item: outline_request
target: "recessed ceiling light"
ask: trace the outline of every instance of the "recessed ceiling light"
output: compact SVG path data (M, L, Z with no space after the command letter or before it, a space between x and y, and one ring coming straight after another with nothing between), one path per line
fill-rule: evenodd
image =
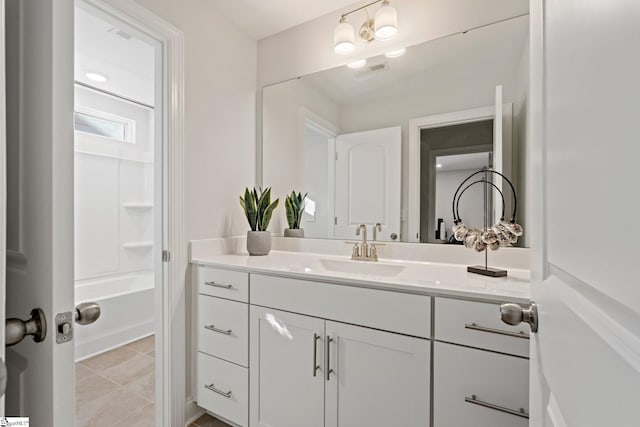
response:
M84 75L89 79L93 81L103 83L108 81L108 77L102 74L91 72L89 72Z
M396 50L395 50L385 53L385 56L388 58L397 58L404 55L406 52L406 48L401 48Z
M438 168L441 168L442 166L442 164L436 164L437 169Z
M366 65L367 62L366 59L362 59L351 63L348 63L347 66L348 67L352 69L356 69L361 68Z

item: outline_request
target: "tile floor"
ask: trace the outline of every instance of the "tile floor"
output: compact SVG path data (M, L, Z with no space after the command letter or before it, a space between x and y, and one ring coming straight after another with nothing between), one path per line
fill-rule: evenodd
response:
M76 363L76 427L155 427L155 370L154 337L151 336Z
M154 337L151 336L76 363L76 427L155 427L155 368ZM188 427L228 427L228 425L207 415L203 415Z

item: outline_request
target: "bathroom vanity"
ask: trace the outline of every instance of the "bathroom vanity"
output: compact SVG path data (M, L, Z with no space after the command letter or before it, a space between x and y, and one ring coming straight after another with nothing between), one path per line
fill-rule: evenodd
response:
M510 270L509 278L484 278L467 273L462 265L396 261L372 263L351 261L344 257L275 251L270 256L218 255L191 259L197 296L195 399L198 405L218 417L237 426L291 427L354 426L450 427L454 426L523 427L528 425L528 383L529 331L523 326L508 326L500 321L499 304L509 302L525 305L529 302L529 280L527 270Z

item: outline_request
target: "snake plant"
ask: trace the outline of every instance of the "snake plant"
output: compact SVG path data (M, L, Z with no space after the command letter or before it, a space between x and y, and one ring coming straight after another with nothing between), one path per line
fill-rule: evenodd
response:
M240 204L244 210L246 216L252 231L266 231L272 217L273 212L278 205L279 199L271 202L271 188L261 189L259 193L256 189L250 190L246 187L244 194L240 196Z
M300 192L296 194L294 190L290 195L286 196L285 201L286 215L288 224L290 229L299 229L300 227L304 210L306 198L308 194L302 195Z

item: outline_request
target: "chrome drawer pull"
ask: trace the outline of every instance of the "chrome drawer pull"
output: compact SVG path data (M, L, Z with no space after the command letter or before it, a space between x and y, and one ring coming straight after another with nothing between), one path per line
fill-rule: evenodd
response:
M325 357L326 361L326 382L330 381L330 375L335 372L333 371L335 370L331 369L330 358L330 344L335 341L328 334L326 337L326 353Z
M477 325L475 322L471 324L465 324L465 328L468 329L479 331L496 334L508 336L518 338L527 339L531 338L522 331L518 332L504 331L499 329L495 329Z
M505 413L524 418L529 419L529 415L524 408L520 408L519 410L515 410L504 407L490 403L479 400L475 394L470 398L465 396L465 402L477 405L494 410Z
M316 377L317 373L317 372L320 368L320 367L317 363L317 343L319 339L320 341L320 337L318 334L314 333L313 338L313 377Z
M217 328L212 324L213 325L209 325L205 326L205 329L222 334L227 335L231 335L232 331L231 329L227 330L224 330Z
M210 282L205 282L205 285L215 287L226 289L231 289L233 285L229 284L220 284L213 281L208 281Z
M206 385L204 387L209 390L221 395L227 398L231 398L232 396L232 391L225 392L216 388L213 383L212 384Z

